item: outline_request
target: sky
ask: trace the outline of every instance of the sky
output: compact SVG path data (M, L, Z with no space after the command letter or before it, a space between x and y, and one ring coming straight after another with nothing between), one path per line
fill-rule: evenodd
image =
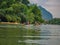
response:
M50 12L51 14L52 12L53 17L56 18L60 18L60 0L29 0L33 5L33 3L39 5L40 5Z

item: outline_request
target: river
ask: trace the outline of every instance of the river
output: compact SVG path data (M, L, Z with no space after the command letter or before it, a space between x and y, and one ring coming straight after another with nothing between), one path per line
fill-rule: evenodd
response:
M29 37L40 37L42 39L37 40L39 39L33 40L31 40L27 39L29 40L24 40L25 43L30 43L34 43L38 45L60 45L60 25L40 25L40 30L41 28L40 35L38 36L26 36ZM33 45L34 44L32 44L32 45Z
M60 25L48 25L48 24L47 25L40 25L40 26L38 26L38 27L40 30L38 30L37 31L35 30L35 32L32 31L32 34L29 33L29 31L26 32L25 30L22 31L22 30L18 29L14 29L12 25L12 29L9 28L6 28L6 26L2 26L2 27L0 26L0 45L60 45ZM29 28L32 28L32 27L29 27ZM1 37L4 37L4 38L1 38ZM26 26L28 28L28 26ZM38 32L37 34L36 32ZM2 31L2 30L4 30ZM5 27L5 28L4 27ZM30 31L31 32L31 31ZM25 33L24 32L25 32ZM24 33L24 34L23 33Z

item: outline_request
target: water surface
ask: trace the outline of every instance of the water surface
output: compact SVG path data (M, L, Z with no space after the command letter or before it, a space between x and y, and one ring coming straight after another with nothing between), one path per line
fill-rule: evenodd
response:
M7 25L2 25L2 26L0 25L0 45L60 45L60 25L40 25L40 26L37 26L37 28L35 26L33 27L33 26L32 27L27 25L27 26L25 26L25 28L20 27L20 25L13 25L11 26L11 25L8 25L8 26ZM32 29L32 28L35 28L35 29ZM24 29L27 28L27 29ZM31 28L31 29L30 28Z

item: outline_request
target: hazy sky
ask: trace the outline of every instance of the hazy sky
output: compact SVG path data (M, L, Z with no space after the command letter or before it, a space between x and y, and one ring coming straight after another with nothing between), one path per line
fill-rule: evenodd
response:
M60 0L30 0L31 3L36 3L34 4L41 5L42 6L53 14L53 18L54 17L60 18Z

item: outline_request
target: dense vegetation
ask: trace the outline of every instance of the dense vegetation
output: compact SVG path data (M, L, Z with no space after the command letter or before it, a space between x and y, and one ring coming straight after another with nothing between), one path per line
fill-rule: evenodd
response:
M55 18L49 21L48 20L48 24L56 24L60 25L60 18Z
M43 20L41 16L41 12L39 8L38 9L37 5L31 5L28 0L0 0L0 22L18 22L22 23L27 22L32 23L37 22L41 22L42 24Z

